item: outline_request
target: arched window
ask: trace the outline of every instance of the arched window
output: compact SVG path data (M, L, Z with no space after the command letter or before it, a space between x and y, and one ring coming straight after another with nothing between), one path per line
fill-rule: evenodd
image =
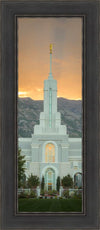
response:
M50 143L48 143L45 148L45 162L55 162L55 148L54 144Z
M78 172L74 175L74 186L77 187L82 187L82 173Z

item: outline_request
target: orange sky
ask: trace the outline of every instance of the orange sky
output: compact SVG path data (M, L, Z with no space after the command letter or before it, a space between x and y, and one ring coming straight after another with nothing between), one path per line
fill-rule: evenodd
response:
M48 78L49 72L49 61L50 59L49 54L49 46L51 42L53 44L52 65L52 72L53 76L57 81L58 92L57 93L58 96L70 99L81 99L82 95L82 19L73 17L74 18L58 18L19 18L18 21L18 88L19 96L25 97L31 97L32 99L39 100L43 99L43 92L44 80Z

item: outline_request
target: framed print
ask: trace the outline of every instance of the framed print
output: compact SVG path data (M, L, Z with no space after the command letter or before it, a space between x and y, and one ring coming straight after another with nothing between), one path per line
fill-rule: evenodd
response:
M70 212L74 213L78 212L82 213L84 208L83 197L83 180L82 182L83 173L82 134L82 51L83 29L84 19L80 17L51 17L47 18L21 17L17 17L17 24L18 70L18 102L17 117L18 133L17 137L18 143L17 149L18 153L18 186L17 193L18 203L17 212L32 212L36 211L40 212ZM44 77L49 70L49 75L46 80ZM28 208L29 202L31 202L32 207ZM72 88L72 81L74 84L74 91ZM43 81L44 79L44 90L43 88ZM49 44L50 40L53 43ZM27 31L28 29L28 34L26 37ZM55 76L52 75L54 71ZM70 70L72 66L72 71Z
M10 228L17 229L52 229L86 229L90 228L95 229L99 229L98 185L99 129L99 105L99 98L98 83L99 85L98 70L98 1L46 1L42 2L34 1L30 2L26 1L3 1L1 5L2 17L2 77L1 79L2 93L2 175L1 179L2 185L2 229L6 229Z

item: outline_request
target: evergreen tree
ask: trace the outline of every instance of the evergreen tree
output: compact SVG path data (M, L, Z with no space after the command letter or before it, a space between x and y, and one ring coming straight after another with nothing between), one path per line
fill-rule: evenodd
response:
M58 175L57 180L57 190L59 193L60 183L60 177Z
M42 178L41 186L41 190L44 190L44 175Z
M26 161L25 160L25 156L22 156L21 153L21 149L18 149L18 187L24 186L23 185L24 181L25 183L24 177L25 179L25 169L24 165Z
M63 177L62 182L62 184L64 187L71 188L73 187L73 181L72 177L68 174L68 175Z

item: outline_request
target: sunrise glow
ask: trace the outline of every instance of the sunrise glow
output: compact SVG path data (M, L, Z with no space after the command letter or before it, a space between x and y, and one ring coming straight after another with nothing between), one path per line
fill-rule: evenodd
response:
M28 97L28 93L26 92L18 92L18 96L21 97Z
M57 81L57 97L63 97L68 99L79 100L82 98L82 18L64 18L19 18L18 21L18 92L19 90L18 97L30 97L35 100L43 100L43 96L44 80L48 79L50 67L50 60L49 51L50 43L54 44L53 45L52 52L52 72L53 76Z

